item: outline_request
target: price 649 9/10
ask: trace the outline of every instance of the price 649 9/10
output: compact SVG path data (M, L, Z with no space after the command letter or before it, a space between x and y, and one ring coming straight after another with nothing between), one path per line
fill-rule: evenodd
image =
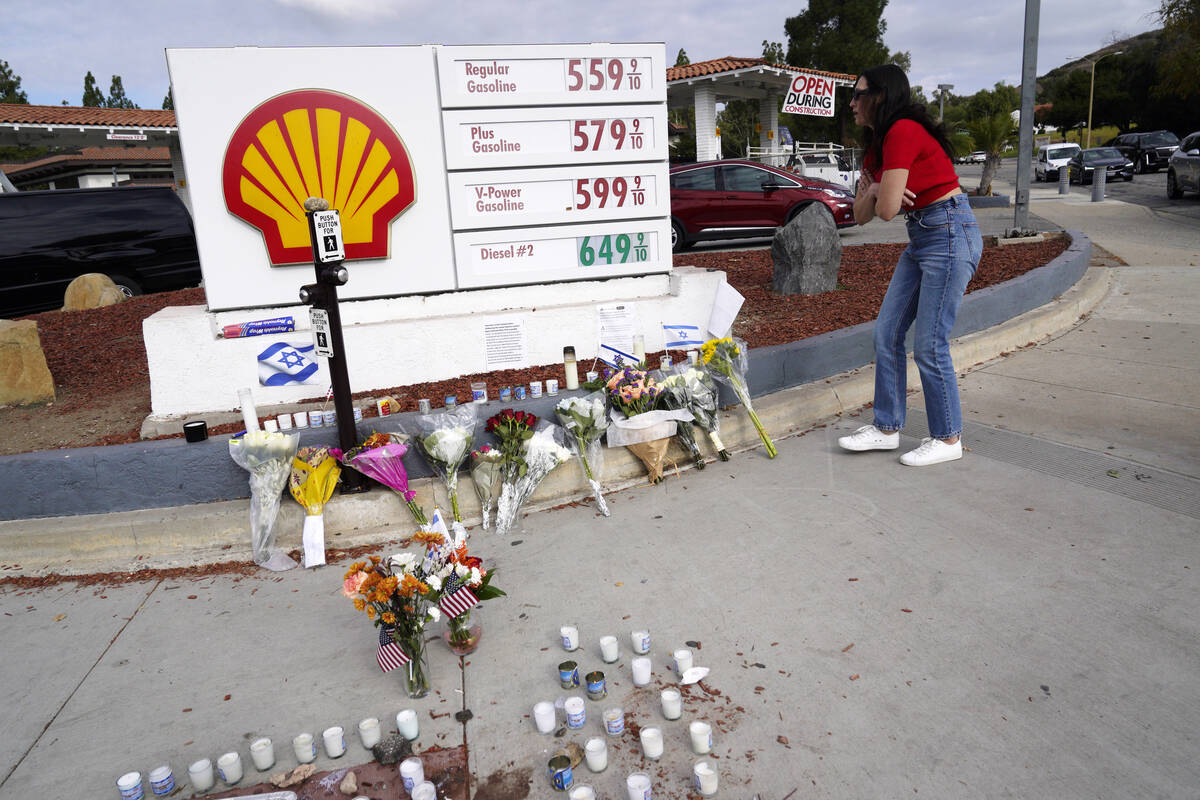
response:
M644 146L644 133L641 129L641 121L638 117L627 120L618 119L578 120L573 121L573 152L608 150L641 150Z
M579 265L586 267L591 266L598 262L608 265L615 263L624 264L630 261L641 262L648 260L649 250L644 232L631 235L625 234L597 236L585 236L577 239Z

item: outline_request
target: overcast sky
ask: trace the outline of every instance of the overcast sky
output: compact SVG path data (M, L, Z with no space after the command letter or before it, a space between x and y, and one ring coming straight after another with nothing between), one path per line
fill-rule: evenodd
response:
M804 0L602 0L593 4L572 0L517 0L465 3L452 0L19 0L1 0L0 55L20 77L31 104L80 104L84 74L90 69L106 94L113 74L121 74L127 95L142 108L159 108L169 84L163 51L167 47L253 45L258 46L600 42L665 41L671 61L682 46L693 62L724 56L760 56L762 40L784 41L783 21L807 7ZM893 51L908 50L912 57L911 82L931 92L938 83L952 83L956 94L968 94L1002 80L1019 86L1025 3L1014 0L891 0L886 11L885 44ZM1158 0L1045 0L1041 5L1038 75L1072 58L1095 50L1112 39L1156 28Z

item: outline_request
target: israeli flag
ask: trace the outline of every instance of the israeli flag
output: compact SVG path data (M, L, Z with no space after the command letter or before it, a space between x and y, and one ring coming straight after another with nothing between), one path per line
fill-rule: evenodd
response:
M616 369L620 366L636 366L639 362L634 356L609 345L601 344L598 356L598 360L610 367Z
M260 384L267 386L280 386L292 384L310 384L319 383L319 365L313 356L314 344L298 345L285 342L274 342L258 355L258 367Z
M693 325L671 324L663 323L662 326L666 342L665 347L669 349L674 349L696 345L701 345L705 344L705 339L701 337L699 327Z

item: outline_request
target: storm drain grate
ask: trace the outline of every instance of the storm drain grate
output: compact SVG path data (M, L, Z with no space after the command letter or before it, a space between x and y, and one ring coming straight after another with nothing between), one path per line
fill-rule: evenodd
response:
M1200 480L1123 459L964 420L964 436L971 453L1057 477L1082 485L1112 493L1173 512L1200 519ZM924 410L908 408L905 435L921 438L929 435Z

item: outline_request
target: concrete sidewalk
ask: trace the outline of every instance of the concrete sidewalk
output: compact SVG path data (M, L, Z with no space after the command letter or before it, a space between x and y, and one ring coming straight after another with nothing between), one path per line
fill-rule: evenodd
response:
M657 798L684 798L691 790L687 722L712 721L722 797L762 797L1109 798L1194 796L1200 783L1197 732L1200 728L1200 460L1200 272L1187 261L1189 248L1161 223L1117 205L1038 200L1035 214L1061 227L1079 227L1130 265L1092 270L1088 276L1112 288L1097 309L1065 333L979 366L960 360L968 453L961 462L927 469L902 468L893 453L840 453L835 437L871 419L854 411L780 443L775 461L756 448L652 486L610 493L611 518L597 517L589 503L531 514L506 539L475 530L471 548L493 566L510 597L486 603L481 648L461 665L438 641L430 644L435 694L411 703L373 663L373 631L339 593L343 565L272 575L160 580L122 585L0 589L5 625L0 797L114 797L117 775L169 763L184 782L188 762L238 748L250 775L248 741L270 735L284 767L296 764L286 745L295 733L346 726L350 764L369 758L349 732L366 715L388 724L398 709L413 706L422 720L420 748L468 743L475 797L550 798L544 767L554 748L600 734L599 710L620 703L639 726L661 725L667 750L658 764L642 760L635 736L610 741L608 770L577 775L602 797L622 798L627 773L647 768ZM582 630L581 672L604 668L611 685L607 702L589 702L584 732L559 739L538 736L529 717L534 702L559 697L557 628L570 621ZM715 694L692 690L681 721L662 720L656 690L671 683L669 654L689 640ZM647 690L631 686L628 633L637 626L652 629L654 682ZM607 632L620 637L622 659L602 666L596 642ZM923 434L920 393L915 393L903 448ZM843 377L843 386L869 385L870 369ZM442 714L463 707L474 713L465 726ZM321 755L319 769L343 765Z

